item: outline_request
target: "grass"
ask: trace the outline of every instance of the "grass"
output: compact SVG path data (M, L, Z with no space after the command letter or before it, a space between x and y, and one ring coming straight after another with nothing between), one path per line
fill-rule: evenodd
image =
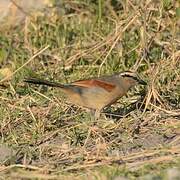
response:
M6 145L13 150L13 155L3 161L0 167L0 175L5 178L54 179L113 179L119 176L134 179L140 178L145 179L146 177L164 179L168 178L168 172L175 167L180 168L180 138L179 134L180 128L180 91L179 75L180 71L179 30L179 9L178 2L164 0L159 2L147 1L123 1L75 1L64 1L59 5L55 0L48 13L28 16L25 22L13 27L5 27L1 29L0 38L0 86L0 114L1 144ZM64 83L87 77L87 78L122 71L130 69L138 71L141 77L148 82L147 88L138 86L130 91L127 96L122 98L115 104L104 110L106 116L102 115L97 122L91 120L89 114L83 109L67 103L63 95L56 89L39 86L30 86L22 82L24 78L34 76L57 81ZM142 99L139 94L145 91L145 95Z

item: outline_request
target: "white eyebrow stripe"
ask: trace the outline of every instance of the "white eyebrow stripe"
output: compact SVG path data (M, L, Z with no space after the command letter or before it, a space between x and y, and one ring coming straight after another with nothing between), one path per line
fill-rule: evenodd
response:
M138 76L134 73L129 71L124 72L120 73L121 76L129 76L136 77Z

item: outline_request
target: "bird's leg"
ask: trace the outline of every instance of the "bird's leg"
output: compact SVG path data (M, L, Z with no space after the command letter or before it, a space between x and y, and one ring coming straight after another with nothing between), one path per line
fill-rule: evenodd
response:
M99 119L100 115L100 110L96 110L92 109L90 111L91 120L95 120Z
M94 109L90 109L90 116L92 121L96 120L95 119L95 110Z
M95 110L95 115L94 113L95 120L98 120L100 116L100 110Z

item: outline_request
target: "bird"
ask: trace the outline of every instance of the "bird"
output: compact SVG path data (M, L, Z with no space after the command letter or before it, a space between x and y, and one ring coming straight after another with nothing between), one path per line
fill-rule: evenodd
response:
M63 84L46 80L35 78L26 78L25 77L24 82L34 84L45 85L58 88L64 93L67 98L67 100L73 104L90 109L93 113L95 119L98 119L102 110L103 109L108 106L109 106L117 101L118 99L127 94L128 90L137 85L137 84L146 85L148 84L145 81L141 79L137 73L132 71L123 71L125 72L120 72L110 75L108 75L86 79L78 80L67 84Z

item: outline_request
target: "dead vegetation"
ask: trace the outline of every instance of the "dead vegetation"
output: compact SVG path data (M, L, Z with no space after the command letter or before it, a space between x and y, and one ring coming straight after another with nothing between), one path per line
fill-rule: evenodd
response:
M64 1L59 6L56 2L49 15L33 16L27 17L23 25L7 31L2 30L0 47L4 49L0 56L2 64L0 71L2 77L0 81L0 102L1 142L11 148L15 153L1 162L0 173L2 177L52 179L88 178L97 179L107 179L121 176L133 179L154 172L159 178L165 178L164 168L179 167L180 163L180 68L179 27L180 23L178 20L180 11L178 1L164 1L160 2L152 1L109 1L105 2L101 1L94 2L80 1ZM23 78L29 76L38 76L63 82L110 73L129 69L137 70L148 83L147 88L138 87L130 92L127 97L123 97L119 102L105 110L98 122L93 122L87 112L80 108L68 104L58 90L44 87L30 87L22 82ZM63 10L63 14L58 15L58 11ZM8 71L3 70L8 67Z

